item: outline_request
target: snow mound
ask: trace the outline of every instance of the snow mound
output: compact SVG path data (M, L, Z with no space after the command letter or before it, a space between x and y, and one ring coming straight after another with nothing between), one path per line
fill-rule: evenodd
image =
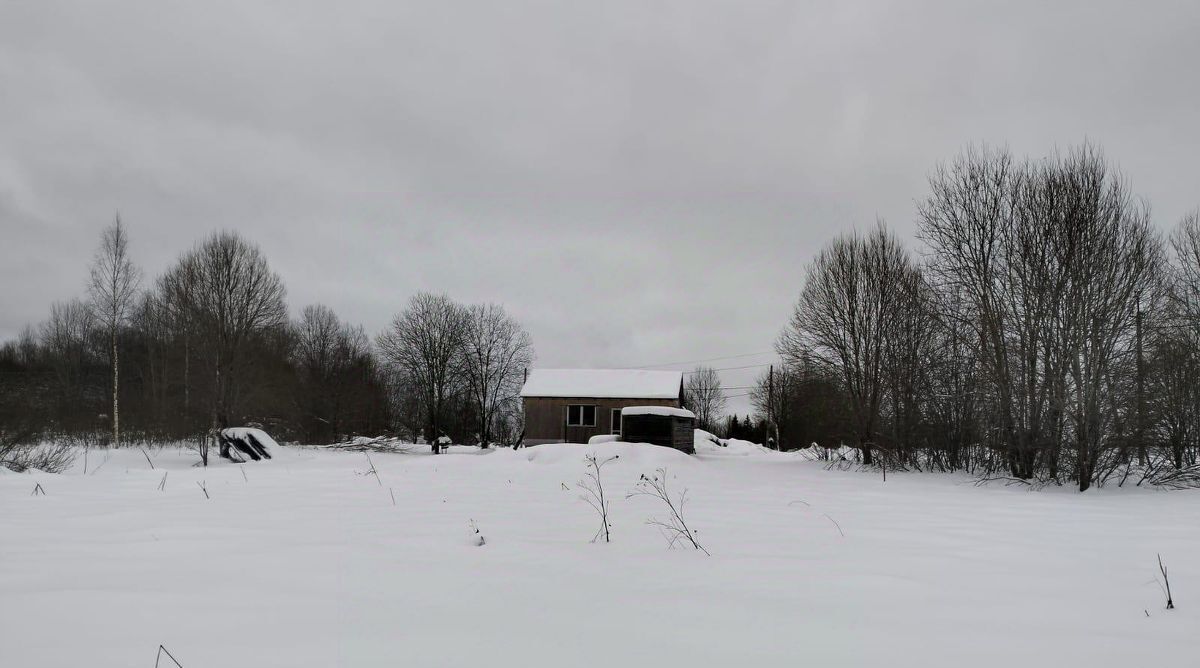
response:
M696 429L694 433L694 446L698 454L714 454L724 456L735 456L739 457L756 456L775 456L781 454L760 444L738 439L722 439L704 430Z
M698 428L694 430L694 446L697 452L702 452L723 451L725 444L723 441L711 433Z
M594 455L598 458L618 457L621 465L635 466L640 469L649 470L662 467L674 468L691 464L695 461L687 454L673 448L645 443L629 443L617 441L591 444L561 443L532 446L523 449L527 460L540 465L568 465L573 467L581 464L585 456Z
M610 434L599 434L601 435L592 436L589 440L588 444L590 445L602 443L611 443L620 441L620 435Z

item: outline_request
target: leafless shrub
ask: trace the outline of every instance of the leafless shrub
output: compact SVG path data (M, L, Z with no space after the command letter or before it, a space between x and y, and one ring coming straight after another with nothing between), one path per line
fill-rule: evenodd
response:
M1159 586L1163 588L1166 599L1166 609L1170 610L1175 608L1169 582L1167 571L1161 559L1161 555L1157 555L1159 570L1162 576L1162 581Z
M593 537L591 542L595 542L602 536L605 542L610 542L610 532L611 526L608 519L609 502L606 498L601 476L602 468L620 456L615 455L605 458L598 458L593 454L589 454L584 457L588 467L584 479L576 483L585 492L579 496L597 512L601 520L601 527Z
M78 452L71 444L62 442L36 443L17 441L6 442L0 439L0 466L16 472L22 472L31 469L52 473L60 473L70 467Z
M668 542L669 547L673 548L680 543L690 544L693 548L711 557L709 552L698 543L694 531L687 524L683 515L688 490L685 488L679 495L677 499L672 497L668 488L666 468L658 468L653 476L641 475L634 491L627 495L627 499L637 496L648 496L659 499L666 505L669 511L668 520L648 519L647 524L657 527Z
M1147 477L1146 482L1153 486L1176 490L1200 488L1200 464L1195 464L1178 469L1169 467L1158 467L1153 474Z
M356 472L358 475L367 476L374 476L381 487L382 483L377 470L369 455L366 455L367 462L369 467L366 471Z

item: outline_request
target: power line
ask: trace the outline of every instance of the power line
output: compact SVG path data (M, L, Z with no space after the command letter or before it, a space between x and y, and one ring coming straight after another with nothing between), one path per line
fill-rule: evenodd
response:
M704 359L645 365L624 367L626 369L649 369L657 367L684 365L743 358L767 354L775 354L774 350L764 351Z
M767 367L772 366L772 363L759 364L712 369L712 371L724 371L744 369ZM692 375L698 372L695 371L691 371L687 372L684 372L684 375Z

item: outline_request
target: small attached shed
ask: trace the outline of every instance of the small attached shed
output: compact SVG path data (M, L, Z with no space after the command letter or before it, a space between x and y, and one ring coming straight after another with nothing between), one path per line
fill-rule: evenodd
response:
M674 448L690 454L695 452L694 442L695 414L686 409L658 406L634 406L622 408L622 440L628 442L647 443Z

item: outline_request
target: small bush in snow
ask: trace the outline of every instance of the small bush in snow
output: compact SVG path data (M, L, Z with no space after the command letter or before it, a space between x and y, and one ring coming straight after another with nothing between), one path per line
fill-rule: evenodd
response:
M0 466L19 473L31 469L51 473L59 473L70 467L76 456L76 449L67 443L46 443L42 444L25 442L14 439L6 442L0 433Z
M605 542L610 542L610 530L611 526L608 520L609 501L606 499L601 477L603 466L618 458L617 454L607 458L598 458L593 454L589 454L584 457L589 469L585 474L585 479L578 482L579 487L586 493L580 495L581 499L588 503L597 513L601 520L601 527L593 537L591 542L596 542L602 535Z
M1162 587L1166 598L1166 609L1170 610L1175 608L1169 582L1167 570L1162 562L1161 555L1158 555L1158 564L1160 572L1162 576L1162 583L1160 583L1160 587Z
M688 526L683 515L688 489L684 489L677 499L673 499L668 489L667 474L665 468L658 468L653 476L641 475L634 491L627 495L627 498L638 496L648 496L659 499L667 506L670 514L667 520L648 519L647 524L657 527L668 542L669 547L673 548L678 544L690 544L693 548L711 556L709 552L698 543L695 531Z

